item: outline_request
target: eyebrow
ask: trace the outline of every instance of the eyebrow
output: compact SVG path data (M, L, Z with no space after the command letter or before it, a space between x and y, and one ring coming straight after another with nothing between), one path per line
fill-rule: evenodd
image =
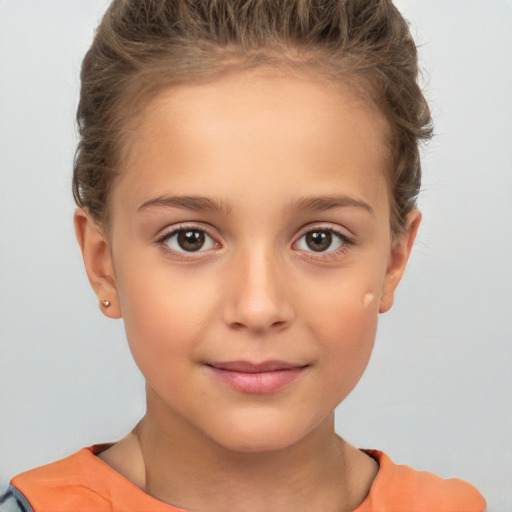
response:
M216 199L197 196L161 196L144 202L137 210L140 213L152 208L179 208L197 211L203 211L218 212L226 214L230 213L232 209L231 205L224 201Z
M354 207L365 210L374 216L374 209L367 203L361 200L349 196L341 195L331 195L333 196L307 197L301 197L286 208L286 210L297 211L303 210L322 211L338 208Z
M217 212L229 215L234 207L225 201L218 199L199 196L161 196L144 202L138 209L137 212L143 212L152 208L179 208L197 211ZM334 196L306 197L302 197L295 201L285 207L285 211L323 211L338 208L353 207L362 209L374 215L374 210L367 202L344 195L332 195Z

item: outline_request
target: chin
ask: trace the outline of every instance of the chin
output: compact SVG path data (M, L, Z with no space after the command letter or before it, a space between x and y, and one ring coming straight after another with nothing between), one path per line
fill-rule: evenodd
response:
M223 448L231 452L243 454L253 454L275 452L282 450L284 450L297 442L298 440L288 437L275 439L277 438L268 439L268 437L264 439L260 438L240 438L236 437L225 441L221 440L217 441Z
M273 452L286 449L298 443L307 437L310 432L315 429L316 423L305 425L298 419L287 418L286 419L268 415L267 417L247 418L243 421L239 418L233 419L222 426L210 436L217 444L230 451L241 453L254 453Z

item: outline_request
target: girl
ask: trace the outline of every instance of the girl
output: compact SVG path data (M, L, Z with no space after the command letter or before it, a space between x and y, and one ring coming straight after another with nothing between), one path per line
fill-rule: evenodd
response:
M417 83L417 53L404 20L389 1L115 0L105 15L83 64L81 97L78 112L80 138L74 168L75 227L88 276L104 315L123 319L131 351L146 380L147 413L133 431L117 443L86 448L62 461L16 476L4 500L22 510L281 511L482 511L486 502L471 485L398 466L381 452L358 450L334 433L333 411L359 381L372 351L378 314L389 310L412 247L421 217L415 205L420 183L419 142L430 136L430 114Z

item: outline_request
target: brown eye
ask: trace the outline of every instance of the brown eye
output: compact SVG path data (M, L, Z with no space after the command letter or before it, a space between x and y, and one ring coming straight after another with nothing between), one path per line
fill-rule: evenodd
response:
M309 231L300 237L296 243L296 248L297 248L303 251L312 252L331 252L345 245L350 244L350 240L345 236L330 229L318 229Z
M305 242L308 248L316 252L321 252L327 250L331 246L332 242L332 232L328 231L313 231L305 234Z
M195 230L189 231L182 231L178 233L177 237L177 241L180 247L184 250L189 252L193 252L198 250L202 248L204 244L205 240L205 236L204 232Z
M171 250L178 252L197 252L203 250L207 250L215 247L215 242L204 230L198 229L188 229L179 229L171 233L162 240Z

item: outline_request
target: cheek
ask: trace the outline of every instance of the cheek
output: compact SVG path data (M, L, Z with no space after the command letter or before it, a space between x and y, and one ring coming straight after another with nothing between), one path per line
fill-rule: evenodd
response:
M197 294L191 280L184 277L173 276L165 266L160 272L154 265L150 271L142 269L136 272L126 272L120 279L119 297L128 341L135 361L148 380L153 380L157 373L167 374L171 365L175 371L179 371L176 362L183 360L183 354L187 354L193 361L195 348L199 343L201 332L213 314L214 304L211 295L206 293Z
M372 350L376 332L378 315L375 308L364 306L360 295L351 300L340 301L336 310L328 317L321 320L321 337L319 341L324 347L328 354L346 369L352 366L360 366L356 363L361 363L367 360Z
M328 377L325 382L326 390L331 386L337 390L337 398L340 402L352 389L360 379L368 363L373 349L378 321L378 293L374 282L370 279L349 283L340 284L329 293L324 294L321 300L317 298L315 310L315 314L311 316L311 322L309 327L312 332L322 356L321 360Z
M360 380L369 362L373 350L377 325L377 315L369 312L359 305L354 305L354 310L345 312L345 322L338 323L338 331L327 348L326 355L329 362L328 381L337 392L336 405L343 401Z

